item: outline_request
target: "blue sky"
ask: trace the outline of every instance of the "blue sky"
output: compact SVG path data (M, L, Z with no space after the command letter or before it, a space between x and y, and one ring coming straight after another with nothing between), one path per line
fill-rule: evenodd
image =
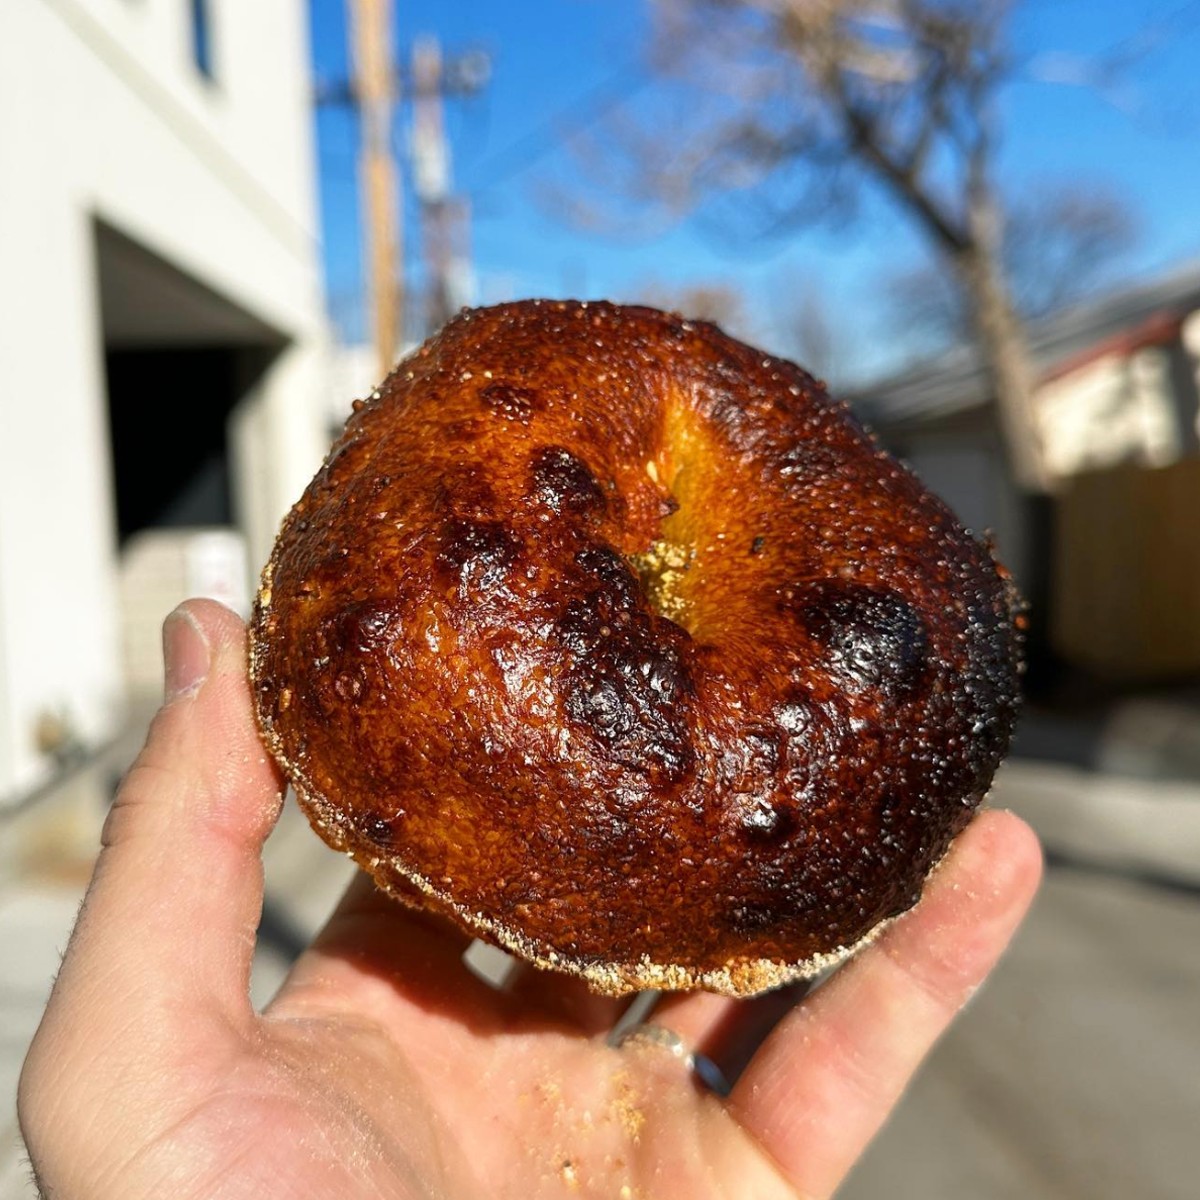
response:
M772 317L798 289L814 288L827 298L830 320L850 333L862 361L856 374L867 374L903 355L903 347L891 345L877 298L883 273L919 259L921 243L888 202L868 195L858 219L842 229L804 229L752 252L731 250L694 222L684 222L649 239L600 238L554 218L539 197L544 186L569 167L551 132L629 76L649 26L646 5L634 0L398 0L396 40L403 58L416 34L436 32L449 52L481 45L493 58L493 78L482 96L450 102L448 115L456 185L473 199L473 252L482 303L524 295L578 295L632 299L642 285L724 281L746 294L758 334L768 345L776 334ZM1200 256L1200 220L1195 199L1200 193L1200 3L1159 0L1133 5L1124 0L1027 0L1014 14L1013 46L1026 66L1002 95L1004 140L998 169L1013 194L1040 181L1092 181L1117 191L1128 201L1139 224L1140 241L1122 267L1130 275L1149 275ZM335 305L361 293L361 250L354 163L358 131L348 110L325 109L317 121L326 273ZM314 73L323 81L346 77L345 0L311 0ZM1063 82L1077 65L1116 50L1141 50L1117 87L1103 91ZM416 216L409 199L409 242L416 241Z

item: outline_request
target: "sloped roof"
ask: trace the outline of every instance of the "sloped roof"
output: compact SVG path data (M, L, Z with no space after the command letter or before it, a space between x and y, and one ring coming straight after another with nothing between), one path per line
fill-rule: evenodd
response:
M1200 262L1193 262L1152 282L1122 289L1100 299L1066 309L1032 325L1028 330L1033 366L1043 378L1071 360L1083 360L1089 352L1159 317L1176 321L1200 306ZM882 427L934 420L984 406L992 400L990 381L973 346L959 346L929 361L842 395L867 423Z

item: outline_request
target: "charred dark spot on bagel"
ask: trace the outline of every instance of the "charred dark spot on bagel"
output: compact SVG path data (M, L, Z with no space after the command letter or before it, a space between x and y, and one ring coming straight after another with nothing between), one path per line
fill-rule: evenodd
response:
M891 589L875 588L840 580L809 582L785 602L810 636L822 647L825 665L843 685L854 691L876 689L903 698L915 690L923 681L929 672L929 647L927 630L919 613L904 598Z
M564 713L571 722L584 727L603 745L614 760L624 766L672 782L680 780L693 765L694 756L685 719L677 707L682 688L674 665L653 656L611 655L604 667L596 663L577 673L568 685Z
M393 638L396 614L385 600L361 600L347 603L322 622L319 632L319 653L315 656L319 661L337 660L356 654L371 655L388 645Z
M380 847L389 848L393 845L395 838L393 824L388 820L379 814L369 812L363 814L357 821L358 831L371 842Z
M361 600L348 603L327 615L314 630L311 659L315 667L304 675L300 689L306 700L327 715L356 709L369 700L372 692L373 664L386 660L396 636L396 612L386 600Z
M635 604L641 592L641 586L637 575L631 566L622 556L609 546L600 544L591 544L576 552L573 562L604 589L606 603L614 609L627 609Z
M750 556L756 556L760 554L764 548L766 543L766 539L764 535L756 535L752 541L749 550Z
M622 694L615 680L601 678L577 686L568 694L567 709L572 718L588 725L604 741L609 744L629 732L637 715L633 707Z
M546 405L544 396L535 389L503 381L497 381L485 385L479 392L479 398L484 407L493 411L506 419L525 424L533 413L543 411Z
M595 641L602 626L590 598L569 600L555 626L556 633L564 648L573 655L583 655L589 652Z
M534 499L550 508L556 514L569 513L585 517L598 517L606 510L606 500L602 487L585 462L563 447L549 446L536 452L530 463L530 484Z
M760 794L737 798L737 820L741 830L752 842L778 845L788 840L797 828L798 820L796 813L792 807L783 803L774 795Z
M723 915L726 926L739 933L750 934L773 928L778 929L781 923L799 918L803 919L822 903L821 898L814 889L812 881L797 877L782 869L782 863L777 860L769 865L764 863L761 870L755 872L756 886L740 897L726 909Z
M738 933L747 934L757 933L774 927L779 921L779 912L778 905L770 901L745 901L732 905L725 914L725 921L728 927Z
M587 729L622 765L660 773L669 781L680 777L695 761L686 718L696 690L678 644L678 631L671 633L642 610L629 611L602 590L567 604L557 625L558 642L569 655L570 666L564 670L564 712L570 721Z
M440 534L440 546L436 561L438 568L462 584L469 584L486 589L499 584L519 558L523 544L509 526L498 520L472 520L453 518L443 524Z

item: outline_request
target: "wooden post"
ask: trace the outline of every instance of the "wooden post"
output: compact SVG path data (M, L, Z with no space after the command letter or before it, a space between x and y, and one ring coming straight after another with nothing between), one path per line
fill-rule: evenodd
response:
M392 0L349 0L354 37L356 89L362 125L360 157L360 175L370 309L372 313L374 338L381 377L391 371L403 333L403 254L400 172L391 144L393 110L398 97L392 53Z

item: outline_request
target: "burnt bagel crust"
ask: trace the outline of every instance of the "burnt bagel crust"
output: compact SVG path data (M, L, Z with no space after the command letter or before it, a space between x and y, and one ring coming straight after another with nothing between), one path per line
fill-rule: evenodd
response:
M802 369L733 340L713 326L636 306L530 301L465 312L408 359L352 415L324 465L284 523L251 617L251 673L262 732L318 832L402 900L444 912L464 928L541 965L581 975L602 992L695 987L741 996L818 971L848 953L918 899L924 879L979 804L1008 745L1016 713L1019 647L1013 587L985 548Z

